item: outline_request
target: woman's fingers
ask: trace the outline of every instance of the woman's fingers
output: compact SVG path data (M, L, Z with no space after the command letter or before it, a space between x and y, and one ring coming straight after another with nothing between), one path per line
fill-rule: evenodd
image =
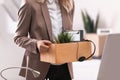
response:
M50 41L46 40L41 40L37 42L37 46L39 50L39 52L47 52L49 48L52 43Z
M51 42L47 40L43 40L43 43L46 45L50 46L52 43Z

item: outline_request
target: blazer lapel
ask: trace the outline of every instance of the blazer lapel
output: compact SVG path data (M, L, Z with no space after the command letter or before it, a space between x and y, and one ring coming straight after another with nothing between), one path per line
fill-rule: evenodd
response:
M62 20L63 30L72 30L72 23L71 14L70 16L61 4L60 6L61 10Z
M63 30L72 30L72 23L73 25L72 21L71 16L73 16L68 13L67 12L62 5L60 5L62 18L62 24ZM42 5L41 3L42 12L46 23L47 27L48 34L51 41L53 40L52 29L51 20L50 19L49 12L47 6L47 4L43 3Z
M42 12L47 26L47 29L50 40L54 40L51 38L53 38L52 31L52 27L50 18L47 6L47 4L43 3L45 4L41 4Z

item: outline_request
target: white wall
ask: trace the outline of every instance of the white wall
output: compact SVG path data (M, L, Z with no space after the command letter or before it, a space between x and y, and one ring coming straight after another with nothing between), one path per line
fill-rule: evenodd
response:
M21 48L20 48L14 44L13 39L13 35L10 29L14 29L12 28L17 26L16 25L15 23L7 13L3 7L3 5L2 7L3 2L0 2L0 71L5 68L15 66L20 66L22 61L23 53L24 50ZM8 71L7 75L12 76L14 75L11 75L17 72L15 71L14 71L11 73ZM0 76L0 79L1 80L4 80L2 79L1 78ZM9 4L8 6L10 6ZM11 9L12 11L12 8Z
M83 25L81 16L81 12L79 11L83 10L87 10L87 11L94 20L96 19L96 15L99 13L100 15L99 28L108 28L112 29L113 33L120 33L120 26L119 28L120 24L120 9L119 0L74 0L76 5L75 15L74 22L74 27L77 27L74 29L83 29Z

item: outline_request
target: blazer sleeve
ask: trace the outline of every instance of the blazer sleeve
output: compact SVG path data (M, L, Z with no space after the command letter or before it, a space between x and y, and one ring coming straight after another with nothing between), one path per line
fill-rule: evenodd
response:
M31 8L30 4L25 2L25 5L24 3L22 7L21 5L21 9L20 7L18 14L19 18L17 27L14 38L14 42L21 47L26 49L28 51L32 53L37 54L38 53L37 44L37 40L35 39L31 39L33 38L28 37L29 30L31 22L31 16L32 12L31 14Z

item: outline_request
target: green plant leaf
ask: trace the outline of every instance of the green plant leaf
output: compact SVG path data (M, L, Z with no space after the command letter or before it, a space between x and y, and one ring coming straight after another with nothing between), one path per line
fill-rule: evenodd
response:
M93 33L94 31L94 22L88 13L86 11L86 15L88 20L88 27L89 27L88 31L89 33Z
M96 33L96 31L98 27L99 16L98 14L97 19L95 23L94 22L94 21L87 12L88 11L83 11L85 12L81 11L83 23L84 25L84 27L87 33Z
M96 19L95 26L95 31L94 31L96 34L98 27L99 19L100 15L98 14Z
M69 33L62 31L61 34L58 35L58 38L56 38L56 42L59 43L68 43L72 41L72 35L69 34Z

